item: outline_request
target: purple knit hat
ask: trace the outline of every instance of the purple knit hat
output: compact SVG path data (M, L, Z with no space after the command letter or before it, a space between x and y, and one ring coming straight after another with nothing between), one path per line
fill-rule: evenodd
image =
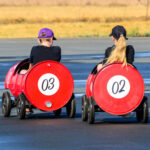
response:
M44 28L40 29L40 30L38 34L38 38L48 38L53 37L53 40L57 40L56 39L54 36L54 34L52 30L48 28Z

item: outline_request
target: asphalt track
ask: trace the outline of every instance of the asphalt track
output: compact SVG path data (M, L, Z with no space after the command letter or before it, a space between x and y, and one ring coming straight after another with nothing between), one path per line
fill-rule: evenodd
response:
M135 117L124 119L118 116L114 116L106 113L96 113L96 121L93 126L81 121L81 97L85 92L85 86L87 77L91 70L103 57L104 51L108 46L112 45L111 39L103 38L105 39L60 39L53 44L62 46L62 62L71 72L74 78L75 88L74 92L75 92L77 104L77 111L75 119L68 119L64 108L61 116L56 118L54 116L52 112L48 113L44 113L37 110L36 109L34 114L30 115L29 114L25 120L19 120L16 116L16 110L13 108L10 118L3 118L0 107L0 150L18 150L22 149L37 150L86 150L126 150L150 150L150 120L148 124L138 124ZM36 44L36 39L1 39L0 44L0 97L4 91L4 81L6 73L12 65L21 60L28 57L31 47ZM136 52L135 65L143 76L145 84L145 93L149 98L150 92L150 49L149 44L150 38L130 38L128 44L134 45ZM0 104L1 106L1 99Z

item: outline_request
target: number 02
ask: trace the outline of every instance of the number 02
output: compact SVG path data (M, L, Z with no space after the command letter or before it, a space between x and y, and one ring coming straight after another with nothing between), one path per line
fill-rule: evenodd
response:
M115 81L112 86L112 93L115 94L120 93L126 90L124 90L125 84L125 80L121 80L120 82Z

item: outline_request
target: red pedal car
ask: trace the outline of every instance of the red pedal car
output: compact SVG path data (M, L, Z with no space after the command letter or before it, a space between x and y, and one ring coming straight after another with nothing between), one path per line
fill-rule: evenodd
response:
M87 94L82 97L82 121L87 121L87 119L89 124L94 123L95 119L95 112L106 112L110 114L117 115L126 115L133 111L136 111L136 115L137 121L144 123L148 123L148 101L146 97L144 95L144 82L142 77L135 67L134 67L130 65L124 66L123 67L121 63L114 63L116 64L111 64L104 67L96 74L93 73L96 71L96 66L88 77L87 83L86 86L86 93Z
M74 87L73 78L70 72L65 66L60 63L53 61L44 61L37 64L30 70L25 74L20 74L21 69L27 69L29 66L29 59L26 59L19 63L18 63L11 68L10 69L6 76L5 83L5 88L10 90L15 99L16 100L11 100L11 97L9 92L8 91L3 93L2 100L2 112L5 118L10 116L11 108L16 107L17 109L17 113L20 119L24 119L26 115L26 109L30 110L31 113L34 107L43 111L53 111L56 116L59 116L61 112L61 108L65 106L67 111L68 117L73 118L75 115L76 109L75 98L73 92Z

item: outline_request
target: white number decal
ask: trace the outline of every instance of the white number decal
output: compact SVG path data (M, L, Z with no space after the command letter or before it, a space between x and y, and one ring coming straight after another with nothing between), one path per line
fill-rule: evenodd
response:
M122 98L124 97L129 93L130 89L130 84L128 80L128 79L123 76L119 75L117 75L113 77L108 81L107 86L107 90L110 95L115 98Z
M57 77L53 74L48 73L43 75L42 75L38 81L38 87L41 93L45 95L52 95L56 93L58 91L59 87L59 81Z

